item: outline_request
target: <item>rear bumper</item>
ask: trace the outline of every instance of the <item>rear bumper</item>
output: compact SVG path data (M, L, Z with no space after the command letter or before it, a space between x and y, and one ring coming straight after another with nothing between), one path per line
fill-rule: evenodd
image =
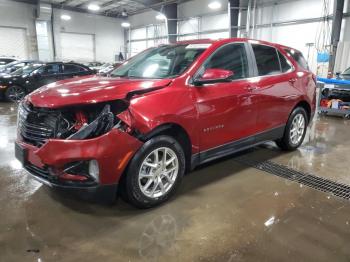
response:
M111 131L99 137L85 140L67 140L49 139L43 146L39 148L24 142L20 139L16 140L16 144L23 149L24 154L21 158L17 157L23 164L24 168L37 180L51 187L86 192L94 194L103 194L102 191L112 191L114 187L114 192L120 178L130 160L142 144L139 140L117 129L112 129ZM99 163L99 183L90 180L84 181L71 181L64 178L62 171L65 165L74 162L91 160L94 159Z

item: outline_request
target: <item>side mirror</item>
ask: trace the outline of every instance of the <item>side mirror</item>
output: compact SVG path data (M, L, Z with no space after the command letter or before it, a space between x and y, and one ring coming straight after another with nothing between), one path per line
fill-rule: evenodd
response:
M341 72L336 72L335 74L337 78L341 78L340 77Z
M234 74L234 72L229 70L219 69L207 69L202 76L198 79L194 80L194 84L196 85L200 85L214 83L228 82L232 81L230 79Z

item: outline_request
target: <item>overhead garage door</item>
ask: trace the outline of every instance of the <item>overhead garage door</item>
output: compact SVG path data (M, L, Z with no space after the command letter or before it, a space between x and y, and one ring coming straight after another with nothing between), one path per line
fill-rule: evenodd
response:
M65 61L88 62L95 61L95 50L94 35L90 34L67 33L61 32L61 44L62 60Z
M0 56L13 56L17 58L23 59L27 59L28 57L28 53L26 37L26 30L24 29L18 28L0 27Z

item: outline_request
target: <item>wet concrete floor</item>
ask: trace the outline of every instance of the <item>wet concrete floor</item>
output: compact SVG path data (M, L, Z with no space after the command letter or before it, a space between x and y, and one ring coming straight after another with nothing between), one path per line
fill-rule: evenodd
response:
M15 138L16 108L11 103L1 103L0 111L0 261L226 261L350 261L350 202L238 163L231 157L200 167L185 177L181 188L174 198L163 206L149 210L137 210L120 200L114 206L105 206L86 202L64 194L53 191L28 177L14 158L13 142ZM341 118L324 117L315 119L309 131L304 145L297 152L285 153L278 150L273 143L247 151L245 155L254 159L267 159L303 171L344 183L350 184L349 164L350 160L349 121Z

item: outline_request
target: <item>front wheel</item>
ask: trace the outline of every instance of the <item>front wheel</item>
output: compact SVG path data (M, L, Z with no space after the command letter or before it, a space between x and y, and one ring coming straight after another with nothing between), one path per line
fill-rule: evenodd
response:
M125 192L127 200L133 205L139 208L149 208L163 203L173 195L180 183L185 171L185 156L182 148L176 140L168 136L158 136L147 141L135 155L129 165L126 175Z
M5 97L7 101L15 102L19 102L21 100L25 97L26 93L24 88L20 86L9 86L5 92Z
M297 149L302 143L304 139L306 132L308 124L308 119L307 114L304 108L300 107L298 107L294 109L289 118L287 124L285 128L284 136L280 139L276 141L276 143L280 148L284 150L291 151Z

